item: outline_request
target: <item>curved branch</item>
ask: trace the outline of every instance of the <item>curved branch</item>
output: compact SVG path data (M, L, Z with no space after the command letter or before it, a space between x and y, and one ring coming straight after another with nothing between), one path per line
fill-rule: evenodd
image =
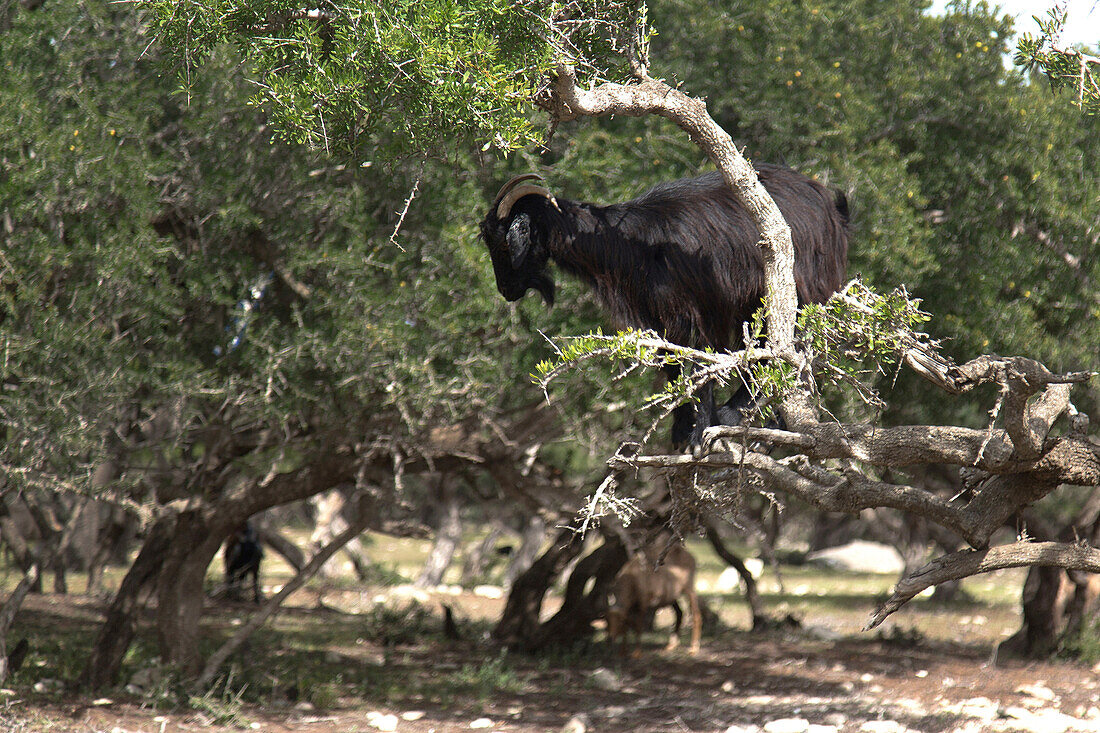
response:
M1100 572L1100 549L1084 545L1049 542L1018 542L1013 544L982 550L965 550L938 558L918 569L898 582L890 598L877 608L864 628L865 631L874 628L918 594L931 586L999 569L1030 566L1043 566L1090 572Z
M779 461L760 453L745 450L739 445L728 445L728 450L701 455L624 455L621 451L607 462L613 470L648 468L667 469L681 472L696 469L722 469L747 470L760 478L769 488L796 497L821 510L854 514L867 508L888 507L921 516L957 534L973 547L984 547L995 530L1018 509L1047 495L1063 483L1077 485L1100 485L1100 448L1082 439L1071 437L1060 437L1038 461L1013 466L983 482L968 502L955 502L918 487L877 481L852 469L839 473L809 462L808 457L848 457L871 461L866 453L854 451L830 454L817 445L809 448L797 445L796 434L779 431L768 432L793 438L779 443L797 447L803 454ZM916 436L908 449L926 457L920 463L956 463L951 460L938 460L928 455L928 447L918 439L926 427L911 426L904 428L879 430L912 430ZM904 451L897 450L897 462L879 465L911 465ZM749 435L763 437L756 429L750 429ZM866 426L851 426L858 430L872 430ZM838 442L829 447L843 446Z
M797 294L794 278L794 253L790 228L775 203L759 181L754 168L738 149L727 132L710 117L704 101L691 97L661 80L644 77L638 84L603 83L591 89L580 88L572 65L561 62L549 97L542 102L557 122L580 116L602 116L615 115L639 116L654 114L668 119L684 130L715 164L737 199L746 209L760 233L760 246L763 253L767 310L767 330L770 346L802 371L804 365L794 349L794 329L797 310ZM814 411L806 395L797 393L784 400L783 411L787 424L795 426L814 421Z

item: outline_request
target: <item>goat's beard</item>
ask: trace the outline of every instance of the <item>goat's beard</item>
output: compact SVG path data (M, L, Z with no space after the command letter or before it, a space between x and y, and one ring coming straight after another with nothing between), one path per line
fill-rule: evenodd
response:
M555 284L552 277L548 271L544 270L537 274L529 286L538 291L543 298L546 305L551 308L554 304L555 296Z

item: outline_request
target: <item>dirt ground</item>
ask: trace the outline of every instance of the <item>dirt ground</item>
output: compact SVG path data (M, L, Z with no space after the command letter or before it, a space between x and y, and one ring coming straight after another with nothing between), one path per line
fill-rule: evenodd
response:
M682 648L665 652L660 632L648 638L639 656L622 660L598 641L590 648L549 659L502 654L480 638L504 603L467 592L430 596L408 633L387 636L374 627L386 615L346 611L372 594L339 592L297 597L267 634L259 637L242 658L241 692L212 695L188 705L166 705L131 685L97 699L71 694L48 676L75 670L52 670L45 659L38 659L0 693L0 731L295 731L328 732L393 730L419 733L481 730L526 733L546 731L719 731L815 732L844 731L1100 731L1100 668L1070 663L990 663L992 642L1018 621L974 614L982 608L920 609L903 614L885 634L860 634L856 618L864 618L871 601L842 601L837 612L815 614L800 627L755 634L738 627L739 603L710 598L728 627L705 636L702 652L693 658ZM89 645L102 602L81 596L39 596L29 599L14 632L44 639L65 629L61 644ZM443 601L455 607L464 639L446 642L435 630ZM211 606L211 632L233 628L250 608L223 604ZM285 663L287 669L312 669L291 686L278 670ZM369 599L376 611L393 598L384 589Z

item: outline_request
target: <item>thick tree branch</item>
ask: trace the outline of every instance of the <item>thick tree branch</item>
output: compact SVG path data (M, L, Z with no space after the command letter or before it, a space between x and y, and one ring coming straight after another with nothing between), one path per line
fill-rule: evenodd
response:
M816 423L796 432L737 426L716 426L708 429L704 437L704 445L713 446L720 440L759 442L796 449L811 459L855 459L880 467L901 467L922 464L942 464L976 468L991 474L1035 473L1044 480L1077 485L1100 485L1100 448L1077 434L1064 435L1044 442L1041 455L1025 459L1015 452L1006 430L981 430L951 426L905 426L883 427L861 424ZM1042 422L1044 440L1049 429L1048 414L1042 405L1034 411L1033 422Z
M38 582L40 571L39 565L35 563L28 570L7 599L0 607L0 683L4 683L9 675L10 669L7 648L7 634L27 594Z
M875 481L853 471L840 474L809 463L801 456L779 461L763 454L744 450L739 446L732 446L729 451L709 454L698 458L690 455L642 456L627 458L618 454L608 462L613 471L644 467L683 470L697 468L746 470L761 479L768 488L796 497L820 510L855 514L866 508L890 507L927 517L964 537L972 536L974 531L959 508L951 506L950 502L923 489Z
M941 583L999 569L1030 566L1044 566L1091 572L1100 572L1100 549L1081 544L1019 542L983 550L965 550L938 558L900 580L889 599L876 609L864 630L872 629L925 589Z
M764 454L743 449L740 441L698 457L690 455L633 455L622 450L607 462L612 471L655 467L680 472L702 469L748 471L772 490L784 492L824 511L855 513L867 508L888 507L922 516L958 534L974 547L984 547L995 530L1020 509L1048 494L1062 484L1100 485L1100 448L1079 437L1067 436L1053 440L1042 457L1031 462L1008 463L1000 459L1011 451L1002 432L999 440L989 440L985 431L951 427L906 426L891 428L818 424L802 433L751 428L713 427L711 434L739 437L747 442L762 440L798 450L802 455L778 461ZM980 474L987 477L968 502L952 502L924 489L874 480L854 469L830 470L810 460L857 459L877 466L896 467L918 464L949 464L987 468Z

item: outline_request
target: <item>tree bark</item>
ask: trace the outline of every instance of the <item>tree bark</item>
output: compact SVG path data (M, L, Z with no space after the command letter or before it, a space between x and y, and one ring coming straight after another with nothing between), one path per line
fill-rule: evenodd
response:
M497 542L505 530L500 521L494 521L485 537L478 541L471 543L470 549L466 551L459 583L464 587L470 587L482 581L493 558Z
M513 648L523 648L538 630L543 600L551 585L571 561L581 553L585 542L584 538L578 531L580 522L574 521L571 526L563 527L555 537L550 546L533 564L516 579L509 592L504 611L492 634L494 639Z
M716 529L713 525L709 524L706 527L706 538L718 556L737 571L745 587L746 600L749 606L754 630L761 627L767 618L760 601L755 580L741 559L726 547Z
M338 488L313 497L309 500L316 510L315 527L309 541L314 552L327 545L335 537L343 533L349 526L348 520L343 516L347 505L347 499L342 490ZM366 554L357 536L350 539L343 547L350 558L360 580L366 579ZM321 577L328 578L337 577L340 573L334 557L320 570ZM298 563L297 569L302 568L302 563Z
M102 590L103 569L117 552L119 547L133 534L136 520L117 506L106 506L104 510L105 518L100 524L95 547L92 551L88 562L87 573L87 594L95 594Z
M22 529L16 520L8 504L9 498L0 497L0 537L11 552L17 564L26 576L32 567L37 566L38 562ZM41 573L37 572L29 592L40 593L42 589Z
M547 530L546 522L539 514L533 514L527 519L521 532L520 546L513 552L504 576L503 586L510 587L519 576L532 566L539 554L545 541Z
M221 546L228 529L224 520L213 526L199 511L182 513L178 518L172 540L166 552L156 585L157 608L156 621L158 644L163 662L178 668L184 676L191 677L200 671L201 658L198 651L200 646L199 622L202 616L205 599L204 581L207 569Z
M628 558L626 547L617 536L605 537L605 542L577 563L567 582L562 604L558 611L521 645L524 651L533 652L552 647L569 647L589 638L592 633L592 622L605 614L608 595L613 581ZM586 594L585 590L589 581L594 581Z
M937 558L900 581L896 586L890 598L876 609L865 629L874 628L905 603L922 591L938 583L1005 568L1034 566L1052 568L1063 568L1100 573L1100 549L1074 544L1051 542L1022 542L981 550L966 550ZM1045 594L1042 602L1048 602Z
M9 675L9 661L7 649L7 636L16 614L21 606L27 594L38 581L39 571L37 564L32 566L16 586L9 597L0 608L0 684L4 683Z
M176 518L172 516L159 520L151 527L140 551L123 580L108 611L106 618L100 629L79 679L79 685L86 689L100 689L116 683L122 660L131 643L136 631L138 613L144 605L144 591L154 582L163 562L163 558L172 540Z
M1097 609L1100 590L1100 576L1089 572L1066 570L1061 567L1031 567L1028 572L1021 595L1022 621L1020 629L997 647L996 657L999 662L1010 656L1033 658L1047 657L1058 650L1064 641L1077 635ZM1073 519L1059 531L1032 513L1025 515L1028 532L1041 539L1058 539L1064 542L1087 542L1094 547L1100 539L1100 495L1095 491Z
M440 502L440 513L436 523L435 540L419 576L413 583L417 588L432 588L441 584L444 574L451 563L461 540L461 504L457 495L450 484L449 478L445 475L440 478L437 497Z
M1038 658L1047 657L1057 650L1059 637L1064 625L1064 616L1069 593L1063 569L1056 567L1031 567L1028 572L1022 592L1022 626L1015 634L998 645L995 652L995 661L1002 662L1010 656Z
M302 569L306 563L306 559L302 550L277 530L270 526L269 521L261 517L256 519L256 528L260 543L265 547L269 547L282 557L292 569L296 572Z

